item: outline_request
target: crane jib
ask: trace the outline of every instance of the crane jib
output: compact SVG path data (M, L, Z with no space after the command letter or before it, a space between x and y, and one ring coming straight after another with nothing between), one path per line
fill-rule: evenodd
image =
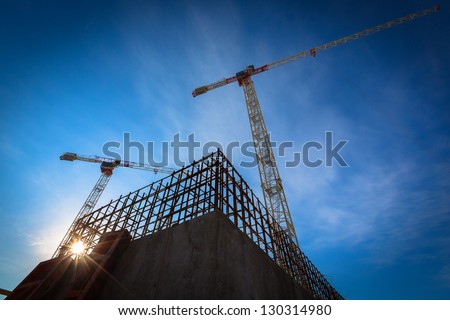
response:
M353 34L301 52L289 57L265 65L258 68L253 68L253 66L249 66L244 70L236 73L240 75L241 79L245 76L251 76L280 66L294 61L308 57L308 56L315 57L318 51L324 51L362 38L370 35L393 27L400 24L422 17L440 10L440 5L439 4L424 10L413 13L407 15L390 21L385 23ZM194 97L220 87L239 80L237 75L229 78L223 79L211 84L197 88L192 92L192 96Z

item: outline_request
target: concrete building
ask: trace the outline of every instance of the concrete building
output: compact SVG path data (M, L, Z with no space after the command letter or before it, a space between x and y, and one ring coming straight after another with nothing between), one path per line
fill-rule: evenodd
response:
M73 235L63 246L69 247L78 240L85 244L83 252L78 256L71 256L68 250L60 250L63 254L38 265L7 298L10 299L343 299L298 247L273 220L242 178L220 151L218 151L165 178L119 198L76 221L72 227Z

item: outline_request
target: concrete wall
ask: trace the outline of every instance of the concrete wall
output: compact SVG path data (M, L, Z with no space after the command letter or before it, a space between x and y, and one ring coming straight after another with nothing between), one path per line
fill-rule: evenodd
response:
M111 275L115 280L109 280L98 298L103 299L307 299L311 297L286 274L221 212L214 212L171 228L131 242Z

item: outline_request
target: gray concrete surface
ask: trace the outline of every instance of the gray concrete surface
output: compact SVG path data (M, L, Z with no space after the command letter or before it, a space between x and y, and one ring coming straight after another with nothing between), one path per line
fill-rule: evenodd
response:
M214 212L157 233L134 241L133 240L121 257L112 275L113 279L109 280L98 298L103 299L306 299L311 298L305 290L299 286L244 234L221 212Z

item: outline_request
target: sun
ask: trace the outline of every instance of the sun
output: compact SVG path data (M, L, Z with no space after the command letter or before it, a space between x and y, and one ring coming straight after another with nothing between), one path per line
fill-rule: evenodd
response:
M86 247L83 241L79 240L79 241L73 243L71 247L72 258L77 258L84 254Z

